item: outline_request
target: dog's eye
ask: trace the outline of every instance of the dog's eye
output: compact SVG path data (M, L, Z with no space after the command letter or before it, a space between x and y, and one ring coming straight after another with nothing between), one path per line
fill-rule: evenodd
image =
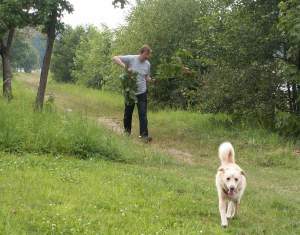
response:
M225 180L229 181L230 179L230 177L229 177Z
M238 178L235 178L236 183L238 180Z

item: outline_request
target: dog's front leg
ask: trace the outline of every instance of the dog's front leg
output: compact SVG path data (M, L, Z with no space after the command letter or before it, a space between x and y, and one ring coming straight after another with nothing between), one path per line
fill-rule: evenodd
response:
M226 216L228 219L232 219L234 217L236 210L236 202L230 200L228 203Z
M219 200L219 208L221 219L221 223L222 227L226 227L228 226L228 222L226 214L227 207L227 203L224 199L220 197Z
M235 213L237 217L239 210L240 206L240 202L238 202L240 201L236 202L236 206L235 209L236 213Z

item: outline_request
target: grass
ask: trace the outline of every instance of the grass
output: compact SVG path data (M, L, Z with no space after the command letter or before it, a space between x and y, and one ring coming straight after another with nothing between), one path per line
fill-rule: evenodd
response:
M72 155L82 159L97 158L128 163L137 162L142 162L145 156L154 160L155 158L160 161L166 161L166 158L163 159L159 154L155 154L143 148L136 148L128 139L115 136L104 128L89 120L88 116L85 114L62 112L58 112L53 104L46 103L44 113L32 112L34 99L33 92L22 91L20 84L16 83L16 87L18 91L17 95L13 101L9 103L3 100L0 101L0 112L2 117L0 120L1 131L0 132L0 145L3 152L20 154L27 153L61 155Z
M101 92L75 86L50 83L48 92L54 93L57 110L51 106L48 113L38 114L30 112L34 93L26 87L24 81L15 81L15 98L10 105L0 101L1 126L0 133L7 133L17 139L22 135L21 142L7 141L12 146L0 144L0 206L0 234L218 234L262 234L287 235L300 233L299 164L299 157L293 153L294 146L280 137L265 130L241 128L233 125L224 125L224 117L177 111L150 112L150 129L155 141L152 146L138 144L135 139L118 136L93 122L93 118L103 116L120 119L122 112L122 97L108 92ZM244 196L239 217L231 222L228 230L221 229L220 225L214 181L215 171L219 164L216 154L219 143L227 138L236 146L237 160L247 173L248 187ZM161 153L161 149L172 147L192 153L193 164L189 165L178 162ZM78 143L85 143L92 148L84 148L84 154L71 150L78 148ZM57 137L53 134L60 130L61 135ZM110 152L117 153L117 158L111 156ZM73 109L71 113L63 111L67 109ZM48 144L46 150L42 148L43 144ZM63 148L59 148L59 143L64 143Z

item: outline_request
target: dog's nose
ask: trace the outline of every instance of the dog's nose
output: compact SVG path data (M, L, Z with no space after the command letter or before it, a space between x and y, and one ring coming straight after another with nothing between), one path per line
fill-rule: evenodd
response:
M230 187L230 191L234 191L235 188L234 187Z

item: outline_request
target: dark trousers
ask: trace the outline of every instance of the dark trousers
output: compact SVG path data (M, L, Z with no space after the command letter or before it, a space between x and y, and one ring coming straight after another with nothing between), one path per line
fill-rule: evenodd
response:
M145 137L149 136L148 135L148 129L147 110L147 92L145 92L145 93L137 95L137 103L139 119L140 129L140 136ZM132 117L134 109L135 104L131 104L133 105L125 105L124 120L124 128L126 133L131 134L132 121Z

